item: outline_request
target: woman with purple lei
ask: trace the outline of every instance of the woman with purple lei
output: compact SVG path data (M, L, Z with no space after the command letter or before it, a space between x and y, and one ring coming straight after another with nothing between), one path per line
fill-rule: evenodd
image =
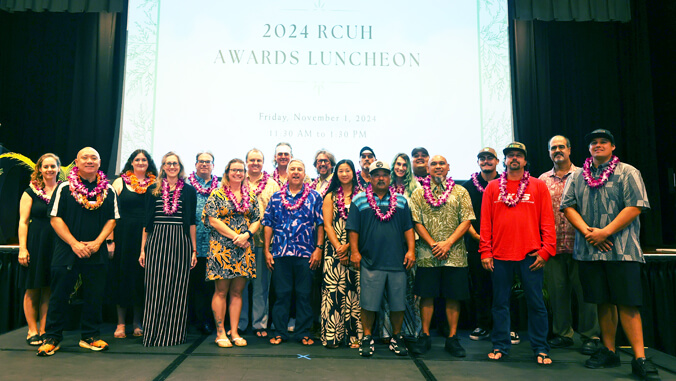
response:
M352 197L357 186L357 180L353 163L349 160L341 160L335 167L333 175L323 202L323 215L325 223L324 227L327 239L324 249L323 278L321 308L321 341L324 346L331 349L336 348L342 343L352 348L358 348L362 332L360 317L359 298L359 273L350 264L350 253L345 226Z
M140 265L145 268L145 305L143 319L144 332L143 337L144 346L166 346L182 344L186 341L187 329L187 298L189 271L197 264L196 249L196 190L186 182L184 166L176 153L170 152L163 156L161 169L155 183L146 194L145 223L142 239L139 260Z

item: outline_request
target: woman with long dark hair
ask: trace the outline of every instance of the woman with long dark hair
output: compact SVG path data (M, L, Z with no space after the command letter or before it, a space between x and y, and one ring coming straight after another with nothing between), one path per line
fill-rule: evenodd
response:
M172 152L163 155L161 168L155 183L147 193L146 200L146 219L142 239L139 262L145 269L145 303L143 321L144 332L143 340L144 346L165 346L182 344L186 341L187 329L187 299L189 272L197 263L196 250L196 190L185 181L185 170L179 156Z
M342 160L334 167L334 173L323 203L324 228L327 239L324 250L323 279L321 309L321 336L322 344L328 348L337 348L341 343L357 349L362 331L360 317L359 290L359 272L350 266L350 252L347 240L348 236L345 226L353 193L357 186L357 180L354 165L351 160Z

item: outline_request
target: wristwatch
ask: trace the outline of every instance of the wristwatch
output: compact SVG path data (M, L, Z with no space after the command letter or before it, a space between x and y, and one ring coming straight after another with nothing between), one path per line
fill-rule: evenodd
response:
M106 244L113 244L114 242L114 240L112 239L106 239Z
M324 249L324 245L322 245L316 244L315 247L320 249L322 250Z

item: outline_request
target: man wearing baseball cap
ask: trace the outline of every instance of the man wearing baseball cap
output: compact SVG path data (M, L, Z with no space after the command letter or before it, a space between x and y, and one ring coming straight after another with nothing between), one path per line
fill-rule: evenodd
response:
M551 365L552 361L548 354L550 348L547 342L548 326L548 316L542 292L545 261L555 254L556 241L555 226L550 194L544 182L531 176L525 169L527 153L525 145L518 142L512 142L504 150L506 169L497 181L490 182L486 188L483 196L481 216L482 216L480 250L483 268L492 272L493 292L493 329L492 334L493 350L488 356L490 360L502 360L509 352L511 345L509 333L510 318L509 303L514 273L518 274L522 282L528 306L528 332L532 348L538 364L545 366Z
M362 192L353 197L346 225L348 231L351 254L350 261L355 268L360 270L360 288L361 320L364 333L359 351L361 356L372 356L374 352L374 341L372 335L372 330L376 312L380 310L383 294L387 291L393 334L390 340L389 348L397 355L404 356L408 354L401 331L406 303L407 270L415 265L414 236L410 210L406 199L390 188L390 166L382 161L375 161L370 166L371 184Z
M359 189L355 190L354 193L355 194L359 191L363 191L367 186L371 180L369 170L370 166L376 159L373 149L365 145L360 151L360 161L361 171L357 171L356 177L358 181Z
M422 184L423 179L428 176L428 165L430 156L426 148L422 147L416 147L411 151L412 169L413 173L416 178L416 180Z
M651 208L640 172L632 166L622 162L612 153L615 149L615 139L610 131L598 128L585 136L591 157L587 158L582 169L578 169L566 183L560 208L577 231L573 257L578 261L585 302L597 304L603 347L584 364L589 368L605 368L621 366L620 359L616 353L615 338L619 318L633 351L632 372L642 379L659 379L658 372L651 360L645 358L641 317L639 308L642 304L641 265L645 262L639 241L640 223L638 217L642 211Z

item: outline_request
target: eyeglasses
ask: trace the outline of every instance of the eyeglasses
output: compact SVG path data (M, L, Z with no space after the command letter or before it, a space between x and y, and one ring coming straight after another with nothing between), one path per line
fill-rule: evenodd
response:
M165 162L165 166L170 167L178 167L181 165L177 162Z
M236 168L233 168L229 169L229 172L239 173L243 173L246 171L243 169Z
M210 164L213 162L210 160L198 160L198 164Z
M374 155L372 154L362 154L361 157L363 159L370 159L374 158Z
M317 159L317 163L322 164L331 162L327 159Z

